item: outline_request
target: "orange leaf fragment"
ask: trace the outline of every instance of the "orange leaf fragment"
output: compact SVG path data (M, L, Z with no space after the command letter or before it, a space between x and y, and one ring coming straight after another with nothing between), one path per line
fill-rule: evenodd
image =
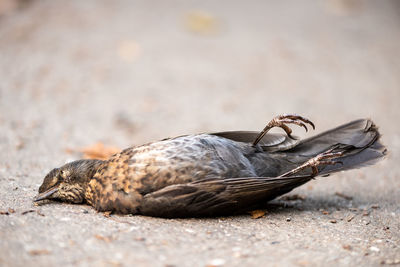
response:
M113 240L112 239L111 237L108 237L96 234L95 237L96 239L104 241L108 243L109 243Z
M119 148L111 146L104 146L104 144L100 142L91 145L78 150L83 153L85 159L98 159L103 160L107 159L111 156L119 152L120 150Z
M341 246L344 248L342 249L348 250L352 250L352 248L349 244L345 244Z
M254 211L250 211L251 216L253 219L257 219L265 216L266 212L262 210L252 210Z
M34 256L41 255L45 255L50 254L50 251L49 251L45 249L32 249L34 250L31 250L30 249L29 254Z
M109 218L112 212L110 211L105 211L103 214L104 217Z
M218 29L218 21L215 17L208 13L203 11L198 10L194 10L196 11L189 12L186 17L186 28L191 32L199 34L206 35L215 33Z

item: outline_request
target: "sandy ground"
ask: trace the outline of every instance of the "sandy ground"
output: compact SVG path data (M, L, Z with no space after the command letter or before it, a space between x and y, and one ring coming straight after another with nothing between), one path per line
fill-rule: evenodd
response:
M329 0L325 1L28 1L3 0L0 5L0 202L0 266L9 266L305 266L376 266L382 264L400 264L400 129L399 125L400 109L400 5L398 1ZM250 215L203 219L164 219L139 216L104 216L87 206L54 203L37 207L31 203L45 174L53 168L82 156L77 150L97 142L122 148L180 134L222 130L259 130L276 114L294 112L310 118L317 124L317 132L360 117L371 117L379 127L390 153L385 160L374 166L315 180L295 190L291 195L300 194L304 199L275 201L262 218L252 219Z

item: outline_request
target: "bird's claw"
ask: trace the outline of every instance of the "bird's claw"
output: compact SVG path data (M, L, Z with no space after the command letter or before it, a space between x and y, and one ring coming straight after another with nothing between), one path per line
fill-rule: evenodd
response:
M281 177L285 177L290 176L303 170L309 167L311 168L313 177L317 175L318 175L319 172L318 167L322 165L329 165L342 164L343 166L343 162L339 161L334 161L333 159L343 156L344 152L340 151L341 152L333 152L335 148L332 148L310 159L306 162L300 166L292 170L281 175Z
M291 135L292 131L292 129L286 124L295 124L302 127L306 130L307 133L308 129L306 125L307 124L311 125L312 128L315 129L315 125L309 120L301 116L290 114L284 114L276 117L271 120L267 125L260 133L256 139L253 143L253 146L255 146L271 128L276 127L282 128L286 133L288 137L295 140L296 138Z
M308 119L298 115L287 114L283 114L276 117L270 122L272 127L279 127L283 129L287 134L290 138L295 139L295 138L291 136L292 130L285 124L295 124L302 127L306 130L307 133L308 129L306 125L307 124L311 125L312 128L315 129L315 125L309 120Z
M318 168L318 166L323 165L333 165L338 164L338 163L343 165L343 162L339 161L334 161L331 159L337 158L343 155L343 152L333 152L329 150L325 152L320 154L306 162L304 168L309 167L311 167L312 171L312 175L315 176L319 173Z

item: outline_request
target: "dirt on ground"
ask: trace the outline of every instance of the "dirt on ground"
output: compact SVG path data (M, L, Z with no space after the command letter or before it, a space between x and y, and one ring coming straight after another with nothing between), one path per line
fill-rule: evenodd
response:
M70 1L2 0L0 6L0 168L0 266L373 266L400 265L400 107L400 5L398 1L331 0L316 1ZM116 150L168 137L192 133L228 130L261 130L272 117L282 113L297 113L309 118L316 124L317 129L306 134L299 128L295 133L304 137L358 118L370 117L378 125L389 152L387 157L376 165L314 180L275 201L265 210L238 216L196 219L165 219L140 216L109 215L97 212L89 206L55 203L35 207L32 201L46 173L55 167L90 154L106 156Z

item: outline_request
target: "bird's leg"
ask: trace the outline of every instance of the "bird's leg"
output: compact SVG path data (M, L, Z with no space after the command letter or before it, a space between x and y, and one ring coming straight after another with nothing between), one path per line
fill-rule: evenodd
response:
M343 155L343 152L333 152L334 148L331 149L318 155L313 158L312 158L300 166L281 175L278 177L287 177L297 173L307 168L307 167L311 167L312 173L312 177L314 177L319 174L318 167L318 166L323 165L334 165L338 163L343 164L343 162L339 161L333 161L332 159L340 157Z
M316 128L315 127L313 123L309 120L303 117L296 115L283 114L276 117L271 120L260 133L257 137L253 143L253 146L257 145L257 144L270 129L274 127L278 127L282 128L291 139L295 139L295 138L291 136L292 131L290 127L285 124L295 124L305 128L306 131L308 131L306 124L306 123L311 125L314 130Z

